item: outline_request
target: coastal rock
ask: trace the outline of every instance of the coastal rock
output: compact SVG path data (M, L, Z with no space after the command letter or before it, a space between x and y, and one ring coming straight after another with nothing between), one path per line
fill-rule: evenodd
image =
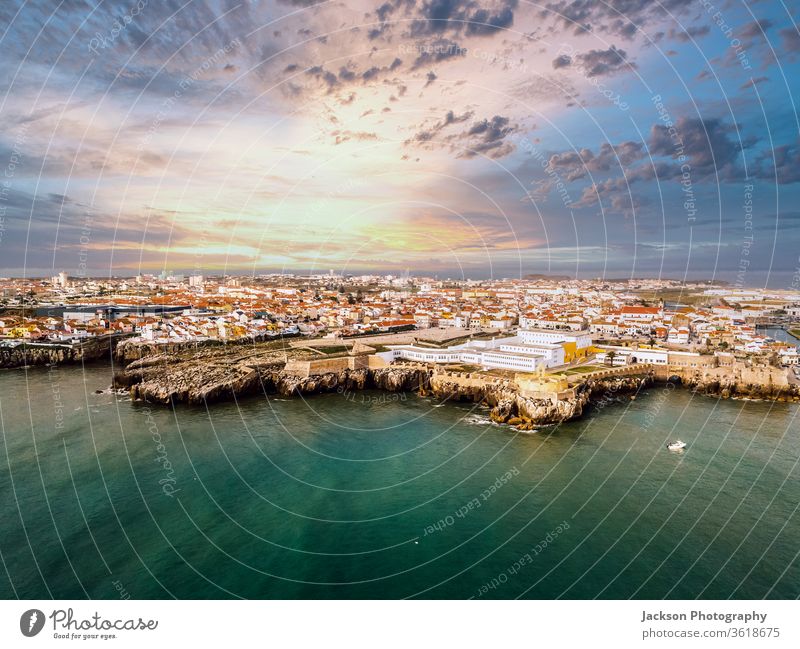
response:
M12 368L88 362L110 357L112 350L118 339L111 336L99 336L94 338L88 338L78 343L37 343L21 342L15 345L6 345L0 346L0 368Z
M556 424L582 416L587 408L599 408L636 397L640 390L653 384L656 376L608 376L586 380L557 395L540 394L535 398L521 394L516 384L509 379L410 364L374 366L367 362L349 362L345 356L335 363L326 361L318 365L323 371L309 372L307 362L299 359L319 359L313 355L303 357L301 352L264 346L253 348L208 348L179 353L150 353L131 362L114 376L114 389L129 389L132 399L166 404L175 403L198 404L232 399L260 393L290 396L377 389L392 392L411 392L445 401L464 401L486 405L491 421L514 426L521 430L532 430L538 426ZM667 374L658 379L676 381L699 394L765 399L800 400L798 385L779 385L780 374L769 374L768 380L746 381L733 372L729 377L719 372L703 375L697 372L663 368Z

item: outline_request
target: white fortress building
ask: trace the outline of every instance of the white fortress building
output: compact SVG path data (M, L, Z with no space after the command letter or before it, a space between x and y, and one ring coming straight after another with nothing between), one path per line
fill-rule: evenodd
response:
M484 341L472 341L443 349L412 345L391 346L390 351L377 354L389 362L399 359L428 363L457 364L461 363L481 366L488 369L502 369L523 372L534 372L540 369L563 365L586 356L587 351L591 344L591 336L585 331L520 330L518 335Z

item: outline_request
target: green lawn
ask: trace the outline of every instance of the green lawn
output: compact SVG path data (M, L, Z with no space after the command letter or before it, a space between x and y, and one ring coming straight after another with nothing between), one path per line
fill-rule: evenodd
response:
M330 346L316 346L315 349L327 355L344 353L349 351L350 347L343 345L334 345Z
M566 375L572 375L590 373L604 368L604 366L598 365L584 365L563 370L564 371L559 372Z

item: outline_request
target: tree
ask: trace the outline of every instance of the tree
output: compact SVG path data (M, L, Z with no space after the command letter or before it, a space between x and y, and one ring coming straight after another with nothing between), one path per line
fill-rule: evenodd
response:
M617 354L614 350L610 350L612 351L607 352L605 359L605 364L613 367L614 363L614 359L616 358Z

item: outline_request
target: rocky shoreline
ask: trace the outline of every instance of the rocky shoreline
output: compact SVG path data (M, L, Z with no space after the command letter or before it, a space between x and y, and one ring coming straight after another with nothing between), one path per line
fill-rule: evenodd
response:
M78 343L35 343L21 342L15 345L8 345L0 346L0 368L7 369L31 366L41 366L59 364L79 363L110 359L115 345L119 338L110 335L87 339Z
M129 390L132 400L167 405L181 403L193 405L230 400L258 394L275 394L283 397L374 389L389 392L411 392L444 400L464 401L486 405L493 421L526 430L578 418L593 404L633 398L643 388L669 381L680 384L696 393L721 398L740 398L800 402L800 386L773 383L771 370L760 382L743 380L743 375L732 370L700 373L696 371L664 368L638 376L610 376L582 381L566 396L541 398L526 397L513 381L501 379L466 381L458 375L439 368L407 365L371 366L367 363L352 363L335 370L305 374L293 372L288 353L293 361L317 357L293 350L230 348L201 350L182 354L156 353L132 361L114 376L114 388Z
M489 408L491 420L526 430L579 417L591 400L601 394L623 395L636 392L653 381L650 377L617 377L585 382L574 392L574 397L565 399L527 397L522 395L513 381L488 381L465 385L446 371L418 366L392 365L381 367L352 367L309 375L298 374L288 369L285 354L279 351L244 354L241 358L234 354L202 351L187 358L165 354L146 356L130 363L114 376L114 389L128 389L133 400L166 405L181 403L195 405L219 401L226 401L257 394L275 394L283 397L373 389L396 393L411 392L443 400L464 401L482 404Z

